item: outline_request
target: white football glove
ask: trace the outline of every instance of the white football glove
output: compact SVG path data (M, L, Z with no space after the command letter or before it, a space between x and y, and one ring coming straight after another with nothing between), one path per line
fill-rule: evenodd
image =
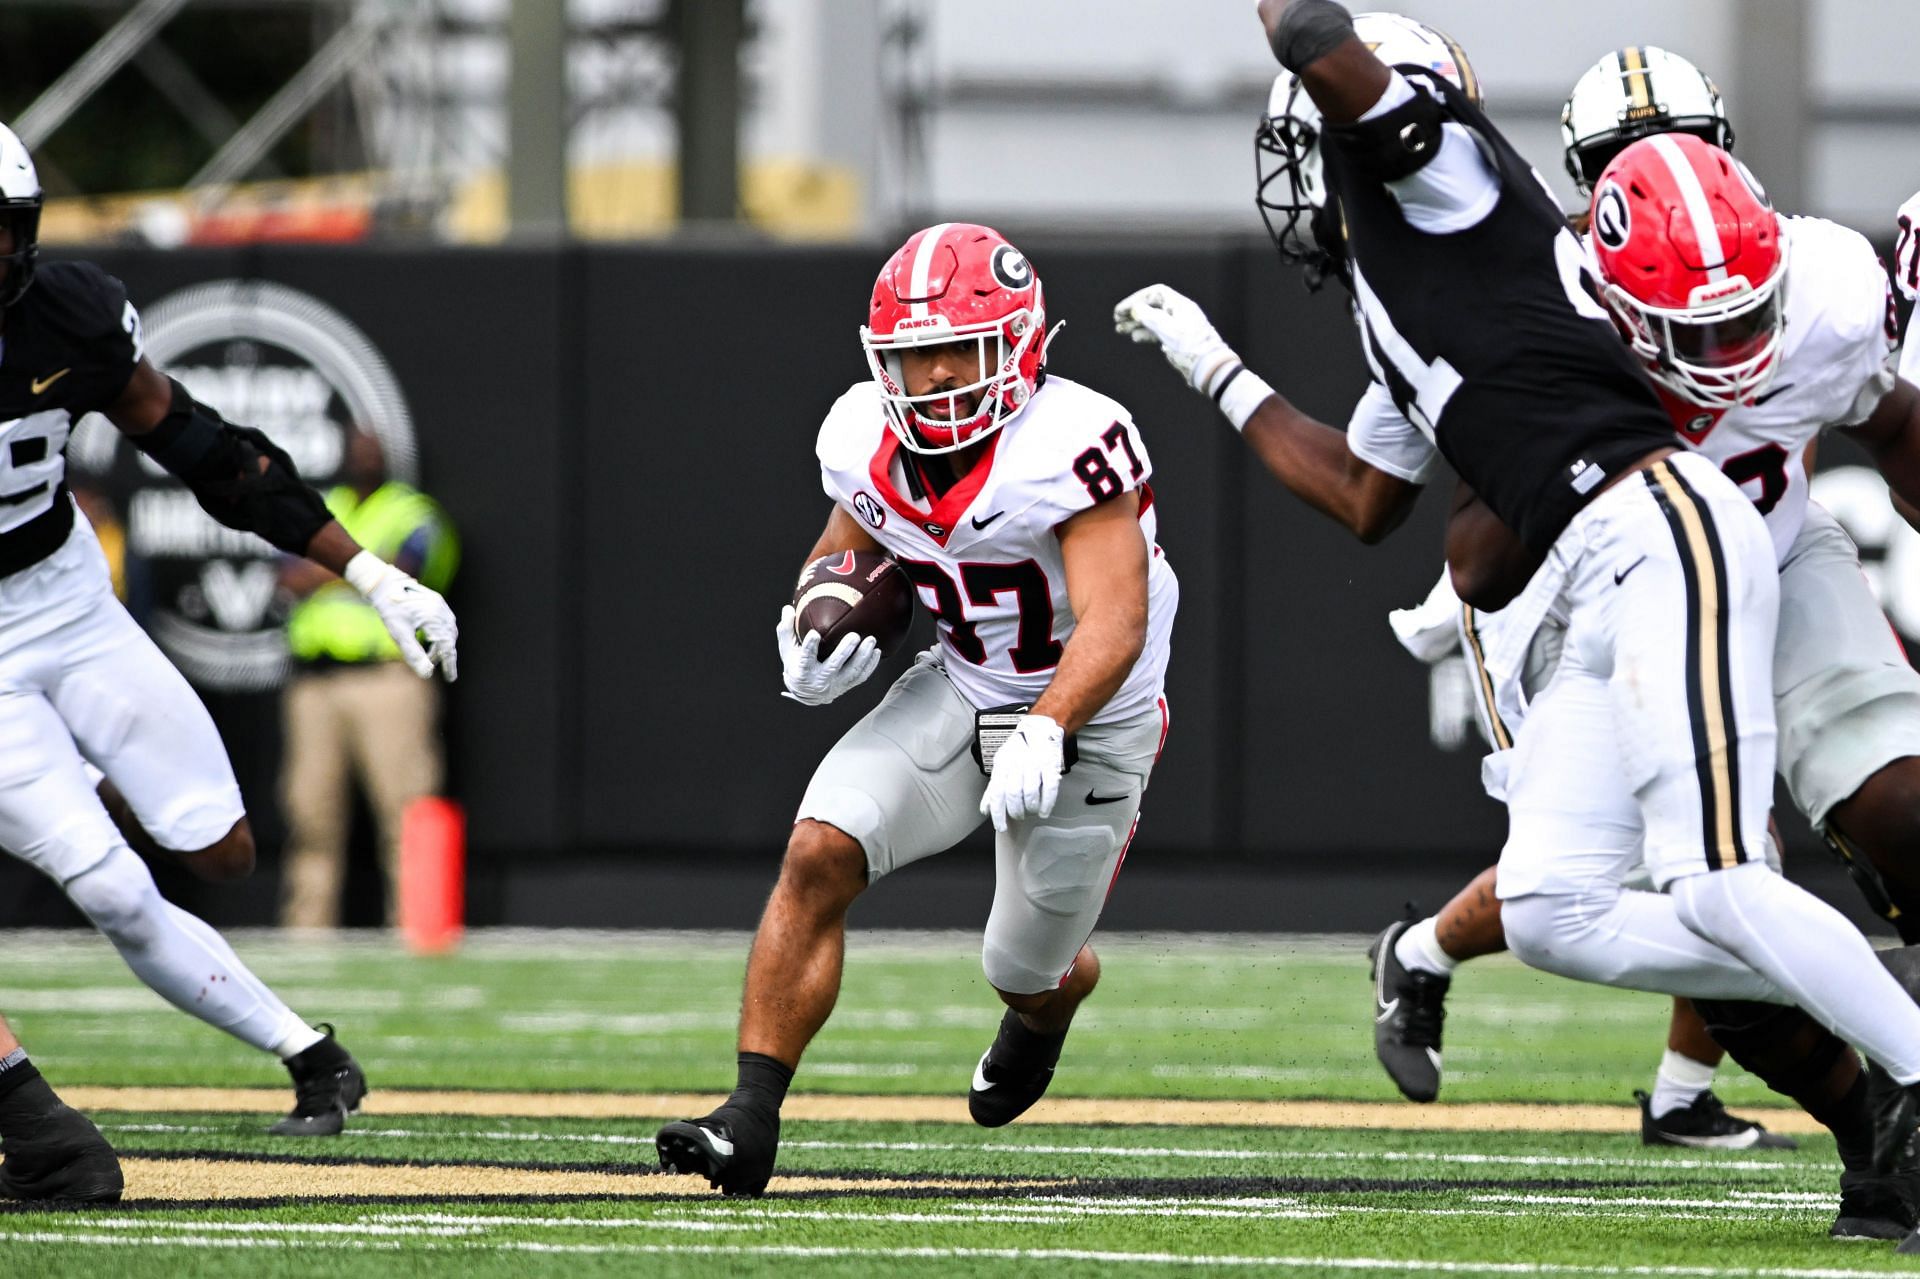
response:
M821 636L811 629L803 640L795 637L795 611L791 604L783 607L776 633L786 690L783 695L804 705L817 706L830 703L865 681L873 674L882 659L873 636L845 635L834 652L822 660L818 653Z
M1212 396L1216 389L1215 380L1241 362L1236 352L1224 342L1200 306L1168 285L1155 284L1134 292L1115 306L1115 330L1139 343L1157 345L1167 360L1196 390Z
M1064 732L1061 725L1048 716L1024 714L998 749L979 810L991 819L995 831L1004 833L1012 821L1050 816L1057 800L1064 766Z
M457 679L457 624L453 613L442 596L395 566L362 549L348 563L343 577L371 603L399 647L403 659L417 675L430 680L437 668L449 684Z

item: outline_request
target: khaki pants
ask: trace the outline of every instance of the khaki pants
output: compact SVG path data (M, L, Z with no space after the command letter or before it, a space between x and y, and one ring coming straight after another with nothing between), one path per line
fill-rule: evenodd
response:
M438 690L434 683L419 678L400 660L295 674L283 697L285 749L282 773L282 806L290 828L284 866L281 923L287 927L337 928L351 814L351 784L357 777L373 809L387 884L388 924L396 922L398 907L398 848L403 811L413 800L436 793L443 782L443 758L438 732Z

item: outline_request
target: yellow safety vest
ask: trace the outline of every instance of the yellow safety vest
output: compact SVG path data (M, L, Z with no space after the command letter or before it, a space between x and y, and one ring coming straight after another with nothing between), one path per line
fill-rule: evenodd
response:
M426 524L434 527L418 580L433 589L443 592L451 582L459 561L459 540L438 504L411 486L395 481L386 483L362 501L351 486L336 486L326 496L326 506L359 545L391 563L409 537ZM293 658L305 662L328 660L343 663L363 663L398 659L398 648L374 609L347 582L335 580L322 587L293 608L286 627Z

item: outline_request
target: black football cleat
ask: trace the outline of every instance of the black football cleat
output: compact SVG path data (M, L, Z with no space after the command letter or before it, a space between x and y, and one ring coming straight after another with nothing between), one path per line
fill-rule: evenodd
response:
M1864 1172L1842 1172L1839 1212L1829 1232L1833 1238L1860 1240L1907 1240L1917 1224L1911 1172L1878 1175Z
M1374 1034L1376 1055L1387 1073L1407 1099L1418 1102L1433 1102L1439 1092L1442 1073L1442 1031L1445 1014L1444 1002L1451 978L1404 967L1395 954L1395 944L1415 920L1401 920L1387 926L1369 947L1374 999Z
M1790 1137L1769 1132L1761 1124L1732 1115L1711 1090L1704 1091L1688 1106L1671 1111L1657 1118L1651 1114L1651 1097L1646 1091L1636 1090L1634 1095L1641 1109L1641 1141L1648 1146L1668 1145L1702 1149L1733 1150L1766 1149L1798 1149L1798 1143Z
M124 1186L122 1171L114 1150L88 1117L54 1099L43 1113L26 1119L10 1118L5 1139L0 1141L0 1196L22 1200L80 1203L114 1203L120 1201Z
M1045 1093L1051 1082L1065 1038L1064 1030L1057 1035L1037 1035L1020 1023L1018 1013L1008 1008L995 1039L976 1065L968 1096L969 1112L975 1123L991 1129L1007 1125L1031 1108Z
M705 1176L710 1186L729 1196L759 1197L765 1190L773 1173L779 1138L780 1122L777 1110L765 1113L725 1104L702 1119L669 1122L656 1134L656 1148L663 1173Z
M332 1025L320 1022L315 1028L324 1030L325 1038L284 1062L295 1084L296 1098L293 1110L267 1130L270 1134L288 1136L332 1136L342 1132L348 1116L357 1111L368 1089L364 1073L349 1053L338 1042Z
M1898 1084L1878 1063L1867 1063L1868 1100L1873 1126L1871 1167L1874 1172L1884 1174L1912 1164L1915 1158L1915 1134L1920 1125L1920 1103L1916 1099L1914 1088Z

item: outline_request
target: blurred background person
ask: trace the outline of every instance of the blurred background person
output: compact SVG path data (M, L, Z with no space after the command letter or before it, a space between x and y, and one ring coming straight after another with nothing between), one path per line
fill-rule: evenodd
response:
M374 609L339 577L306 561L292 561L283 569L282 583L298 600L288 618L287 635L295 669L284 690L284 753L280 788L288 832L282 884L281 923L294 928L333 928L339 925L356 780L370 803L386 885L386 916L390 925L397 919L399 846L403 813L412 801L439 793L444 773L437 686L413 676ZM358 542L444 593L459 563L459 540L440 506L422 491L388 476L383 451L374 435L358 429L347 437L344 482L326 493L327 506Z

